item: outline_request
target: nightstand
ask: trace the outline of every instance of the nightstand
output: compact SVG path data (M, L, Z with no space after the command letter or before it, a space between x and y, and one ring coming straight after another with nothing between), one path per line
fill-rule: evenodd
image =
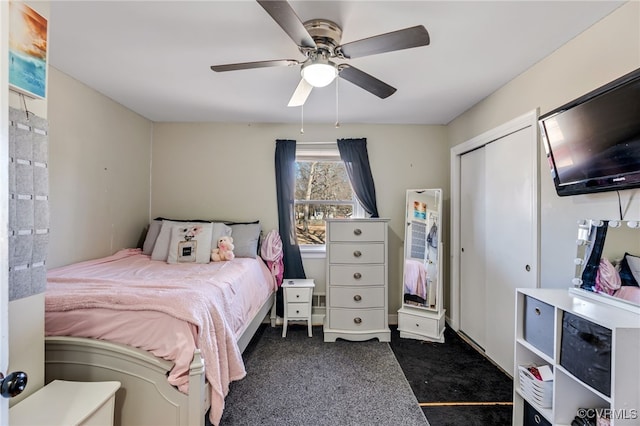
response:
M285 279L282 285L283 290L284 308L284 320L282 337L286 337L288 321L294 321L303 320L307 321L308 327L308 336L312 338L312 324L311 320L312 308L312 295L315 285L313 279Z

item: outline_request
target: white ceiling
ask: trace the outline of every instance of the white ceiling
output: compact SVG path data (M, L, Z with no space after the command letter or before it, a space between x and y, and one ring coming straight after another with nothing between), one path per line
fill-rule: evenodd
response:
M50 4L50 64L152 121L203 122L253 122L292 123L301 121L301 109L286 106L300 79L299 67L276 67L218 73L211 71L210 65L277 59L303 59L295 44L257 2L250 0L220 1L70 1L53 0ZM350 64L397 88L397 92L386 99L380 99L345 80L340 80L337 112L335 84L313 90L304 107L304 123L333 123L338 112L341 123L386 123L445 124L613 11L625 2L611 0L555 1L290 1L301 21L323 17L338 23L343 29L342 43L422 24L430 32L431 44L427 46L348 60Z

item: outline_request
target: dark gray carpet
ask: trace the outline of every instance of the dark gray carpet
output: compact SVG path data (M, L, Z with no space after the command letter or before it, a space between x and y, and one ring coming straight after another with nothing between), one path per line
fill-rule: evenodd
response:
M482 355L447 326L445 333L445 343L432 343L409 339L400 339L397 327L391 326L392 338L391 346L418 401L430 404L422 409L433 426L510 426L512 422L512 408L513 382L511 378ZM492 406L491 402L499 403Z
M332 343L323 343L322 327L313 327L313 338L307 337L306 326L291 325L285 338L281 337L282 328L263 327L256 335L254 343L248 347L244 354L247 376L240 381L232 383L227 397L221 425L279 425L356 425L361 426L376 425L429 425L388 343L381 343L376 340L364 342L349 342L340 340Z

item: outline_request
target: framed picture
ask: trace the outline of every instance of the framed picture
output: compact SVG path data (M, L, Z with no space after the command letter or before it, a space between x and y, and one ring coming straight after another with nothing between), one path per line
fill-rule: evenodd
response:
M20 1L9 1L9 89L18 92L33 98L46 99L48 24L47 20L27 5Z

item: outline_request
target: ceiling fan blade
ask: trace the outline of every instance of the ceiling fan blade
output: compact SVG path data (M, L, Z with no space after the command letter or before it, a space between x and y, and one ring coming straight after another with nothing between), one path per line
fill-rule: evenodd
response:
M417 26L379 35L356 41L350 42L338 47L337 50L346 58L354 58L378 54L393 51L429 45L430 41L429 33L423 25Z
M317 47L315 42L304 26L304 25L290 5L287 1L263 0L257 0L257 1L298 46L302 47L315 49Z
M300 62L296 60L289 59L285 60L273 60L250 62L230 64L220 65L215 65L211 66L211 70L218 72L241 70L259 68L269 67L284 66L294 66L300 64Z
M290 100L287 106L290 107L295 107L304 105L313 88L313 86L303 79L301 79Z
M366 73L350 65L342 64L339 68L339 76L344 79L383 99L395 93L397 89Z

